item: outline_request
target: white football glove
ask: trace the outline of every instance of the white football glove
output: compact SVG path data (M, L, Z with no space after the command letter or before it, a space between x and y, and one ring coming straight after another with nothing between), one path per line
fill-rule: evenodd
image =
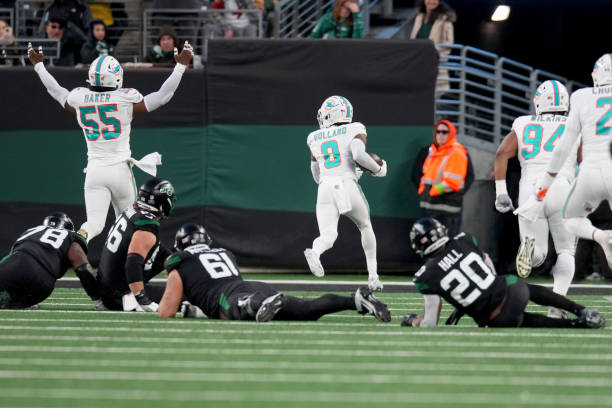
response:
M546 171L539 176L534 186L534 195L539 202L544 200L548 190L555 179L555 176L549 175L551 174Z
M363 171L360 167L356 166L355 165L355 170L356 180L358 181L362 176L364 172Z
M379 170L375 173L371 174L375 177L385 177L387 173L387 164L385 160L383 160L383 163Z
M383 285L378 276L373 276L375 277L369 277L368 282L368 288L372 291L382 291L383 289Z
M500 194L500 195L496 197L495 206L496 210L501 213L503 214L515 209L512 203L512 201L510 197L506 194Z
M141 309L145 312L157 312L159 305L155 302L152 301L145 295L144 290L134 295Z

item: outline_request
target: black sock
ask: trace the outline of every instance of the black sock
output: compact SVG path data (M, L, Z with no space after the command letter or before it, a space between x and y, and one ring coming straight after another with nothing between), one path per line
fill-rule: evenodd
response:
M354 299L351 297L342 296L331 294L327 294L312 300L305 300L290 296L286 296L286 302L284 307L277 315L275 320L317 320L322 316L328 314L346 310L356 310Z
M578 315L585 307L574 302L563 296L558 294L547 288L539 285L527 284L530 294L529 299L535 303L545 306L552 306L572 313Z
M534 313L524 312L523 322L520 327L541 328L568 328L585 327L584 325L579 323L577 319L565 319L551 318L547 316L539 314Z

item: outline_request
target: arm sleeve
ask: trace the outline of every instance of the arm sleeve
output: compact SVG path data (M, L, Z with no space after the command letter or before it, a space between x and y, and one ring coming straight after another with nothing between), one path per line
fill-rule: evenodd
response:
M61 86L59 84L55 79L46 69L43 63L41 62L35 65L34 69L38 76L50 95L64 108L67 99L69 94L69 91Z
M379 171L381 166L378 165L371 156L367 154L365 148L365 144L359 139L355 138L350 142L350 147L353 158L356 162L367 169L373 173Z
M565 162L581 130L581 127L579 115L579 104L576 100L575 94L573 94L570 103L571 108L564 132L561 138L561 141L554 150L552 157L547 169L548 173L558 173Z
M320 177L319 179L320 173L320 169L317 161L311 161L311 166L310 164L311 170L311 172L314 180L318 185L320 182Z
M168 103L173 96L179 84L183 74L187 66L177 63L172 73L162 85L158 91L147 95L144 98L144 102L148 112L151 112Z
M436 327L438 322L438 313L440 305L440 297L437 295L424 295L424 315L420 325L420 327Z

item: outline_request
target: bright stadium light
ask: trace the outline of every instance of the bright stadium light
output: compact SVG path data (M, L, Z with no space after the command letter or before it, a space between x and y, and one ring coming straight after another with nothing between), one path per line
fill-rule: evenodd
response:
M491 18L492 21L504 21L508 19L510 12L510 7L506 5L499 5L495 10Z

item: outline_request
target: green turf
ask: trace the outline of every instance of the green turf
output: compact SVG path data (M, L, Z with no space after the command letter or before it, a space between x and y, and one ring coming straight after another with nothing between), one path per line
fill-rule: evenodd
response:
M81 289L58 289L38 310L0 311L0 407L79 407L88 408L151 407L260 407L264 408L289 407L317 408L330 407L612 407L612 330L565 330L479 329L465 317L458 326L432 329L409 329L398 326L403 313L421 311L423 298L415 294L380 294L380 298L388 304L394 317L391 324L380 323L371 317L348 312L327 316L316 322L272 322L265 324L184 319L162 320L151 314L121 313L96 313ZM573 298L598 309L612 322L612 302L599 296ZM299 296L314 297L316 292L292 292ZM441 315L449 315L446 306ZM545 310L534 306L531 311Z

